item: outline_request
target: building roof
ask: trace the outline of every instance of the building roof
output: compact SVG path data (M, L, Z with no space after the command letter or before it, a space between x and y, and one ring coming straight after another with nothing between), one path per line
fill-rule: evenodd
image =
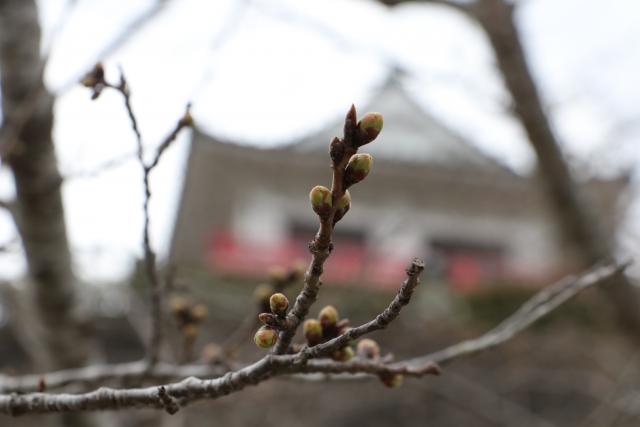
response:
M378 158L402 162L437 164L441 166L450 166L455 168L492 169L512 173L507 167L485 154L454 131L443 124L419 106L409 95L397 73L391 73L368 104L358 108L359 115L369 111L382 112L385 122L383 132L375 142L363 149ZM344 118L340 117L321 131L308 136L293 144L294 149L304 151L327 150L328 143L335 136L341 136Z

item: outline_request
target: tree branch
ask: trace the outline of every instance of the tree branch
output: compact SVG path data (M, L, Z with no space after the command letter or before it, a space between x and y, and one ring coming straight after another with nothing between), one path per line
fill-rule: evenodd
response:
M321 218L319 228L312 242L308 243L312 258L304 277L304 285L287 317L287 328L280 332L274 351L275 354L282 354L287 352L298 327L308 314L310 308L315 301L321 284L320 279L323 272L323 267L332 250L331 240L334 227L334 218L336 214L336 202L345 194L344 181L345 168L350 159L358 150L355 139L357 117L355 107L352 105L345 118L344 136L342 140L336 138L331 144L330 151L335 146L340 146L341 150L339 156L331 154L333 172L332 176L331 197L332 201L329 212Z
M561 305L582 290L607 281L625 270L630 263L615 263L596 267L578 277L565 279L540 291L497 327L478 338L464 342L425 356L394 363L389 363L384 360L369 360L357 359L347 362L338 362L327 359L308 359L297 354L279 355L268 355L252 364L214 379L202 380L191 376L179 382L142 388L123 389L101 388L88 393L72 394L34 393L43 384L47 387L58 387L71 384L89 384L111 380L137 379L144 374L147 366L144 361L126 364L61 371L39 376L13 377L0 377L0 413L15 415L27 413L41 413L114 409L129 407L148 407L166 409L166 396L172 397L177 404L183 406L198 399L214 399L277 376L308 374L322 374L333 378L338 375L342 378L359 378L363 376L402 375L418 377L440 373L436 363L441 364L494 347L507 341L539 319ZM354 335L359 336L385 326L397 317L401 307L407 302L416 283L415 278L420 272L409 268L409 276L388 308L372 321L355 329ZM158 363L150 372L146 370L147 378L155 379L195 375L206 376L221 375L220 368L203 365L179 366ZM339 343L340 337L316 347L327 349ZM166 394L164 403L159 396L161 387ZM321 355L323 351L307 354L311 356ZM302 350L309 352L315 347Z
M147 165L144 156L144 147L138 121L131 103L131 91L124 74L121 69L119 84L112 84L105 80L103 65L99 63L80 82L93 90L92 98L97 99L104 88L114 89L122 95L131 126L136 138L136 154L143 176L143 187L144 191L143 208L144 223L143 228L143 246L145 271L151 287L151 331L147 356L150 369L158 361L159 353L163 338L162 323L162 308L163 302L162 287L156 264L156 255L152 247L150 239L150 215L149 211L151 195L150 180L150 174L158 164L162 155L175 140L181 130L192 125L193 121L190 112L190 105L187 105L185 112L174 128L160 144L152 161Z
M298 353L299 360L304 360L326 356L342 348L351 342L369 333L386 328L388 325L398 317L402 308L409 303L414 290L419 282L419 277L424 269L424 263L418 259L414 259L406 271L407 277L401 286L395 297L387 308L374 319L367 323L357 327L350 329L342 335L324 343L311 347L305 349Z
M543 289L528 300L515 312L493 329L478 338L462 342L425 356L408 360L402 363L421 365L427 361L445 364L462 357L477 353L499 345L509 340L515 336L583 290L598 284L605 283L611 279L621 275L632 262L623 262L600 266L596 266L577 277L568 277Z

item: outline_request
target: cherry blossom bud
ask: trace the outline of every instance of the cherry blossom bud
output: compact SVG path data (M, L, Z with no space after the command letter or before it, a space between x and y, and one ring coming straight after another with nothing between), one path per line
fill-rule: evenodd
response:
M329 153L334 165L338 165L342 160L344 156L345 150L345 146L342 140L336 137L330 142L330 148Z
M376 112L371 112L364 115L358 124L359 136L358 146L364 145L376 139L383 127L383 118L381 114Z
M308 343L310 347L317 344L322 340L322 327L319 321L315 319L309 319L304 322L303 327L303 332Z
M191 308L191 317L192 317L194 321L199 322L203 321L206 317L208 313L208 310L206 306L202 304L198 304Z
M371 155L366 153L360 153L352 156L349 161L346 168L344 178L344 186L347 188L354 184L363 180L369 173L372 167L373 159Z
M313 210L321 217L326 217L330 213L332 206L332 195L330 190L323 186L315 186L311 191L309 195L310 200Z
M289 301L285 295L281 293L274 293L270 298L270 308L272 312L277 315L284 315L289 305Z
M268 277L269 281L274 282L280 282L284 280L286 275L286 271L285 270L282 266L276 265L271 267L270 266L268 273Z
M354 357L354 352L352 346L348 346L333 353L332 358L334 360L342 362L346 362L350 360Z
M199 331L197 326L193 323L187 323L182 327L182 331L183 335L187 338L193 339L198 336Z
M367 359L376 359L380 357L380 347L377 342L371 339L366 338L359 341L357 345L357 353L359 357Z
M336 202L336 211L334 215L334 224L338 222L348 211L350 208L351 202L351 198L349 192L345 190L345 192Z
M323 329L335 327L335 326L338 321L338 313L334 306L328 305L321 310L319 314L319 320L321 325Z
M268 300L270 296L273 292L273 286L266 284L262 284L258 285L254 291L253 296L255 301L261 303L266 300Z
M385 375L380 375L380 379L381 381L386 387L393 388L399 387L402 384L403 380L403 375L399 374L383 374Z
M276 330L269 326L262 326L256 333L254 337L254 341L259 348L270 348L275 344L277 340L278 334Z
M169 301L169 306L171 311L175 316L179 316L186 312L189 306L189 302L185 298L179 297L172 297Z

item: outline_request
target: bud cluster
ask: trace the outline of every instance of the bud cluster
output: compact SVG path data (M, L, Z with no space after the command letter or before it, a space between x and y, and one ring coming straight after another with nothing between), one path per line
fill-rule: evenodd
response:
M272 347L276 343L278 336L278 331L283 329L286 325L286 316L289 305L289 300L283 293L274 293L269 298L269 308L270 312L259 313L258 318L263 325L256 333L254 337L254 341L259 348L267 348Z
M198 335L199 330L199 326L205 319L208 313L206 306L202 304L194 304L186 298L176 296L170 299L169 303L170 311L174 318L179 329L186 338L193 339Z
M346 333L349 329L349 319L340 319L338 312L335 307L328 305L320 311L317 319L307 319L303 325L303 332L308 346L314 346L328 341ZM337 361L349 361L354 355L354 351L350 344L333 353L330 357Z
M331 141L329 153L331 158L334 171L334 179L338 178L339 188L330 189L319 185L314 187L310 192L309 197L312 208L323 222L332 217L334 226L347 213L351 205L351 196L346 190L353 185L363 180L369 173L372 167L373 159L371 155L365 153L357 154L358 148L375 140L382 130L383 120L381 113L372 112L365 114L359 122L353 105L346 116L345 121L343 138L336 137Z

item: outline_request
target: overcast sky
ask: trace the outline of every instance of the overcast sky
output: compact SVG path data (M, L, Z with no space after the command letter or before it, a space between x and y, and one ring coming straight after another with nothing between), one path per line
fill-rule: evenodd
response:
M115 80L122 65L133 91L133 101L149 153L180 117L187 102L192 100L195 120L200 127L219 136L248 144L270 146L290 141L332 122L352 103L365 105L372 89L384 79L393 66L407 71L406 87L420 105L486 151L516 169L526 171L532 166L532 156L519 125L506 112L509 101L494 67L492 54L481 31L464 17L442 6L412 4L390 9L366 0L175 0L123 46L104 59L110 79ZM43 48L51 56L45 78L50 89L57 93L55 135L62 173L71 177L63 186L69 232L80 276L92 280L122 278L129 272L133 258L141 255L142 189L140 170L133 157L135 142L120 96L106 91L97 101L90 101L88 91L72 83L97 60L96 55L130 22L153 5L152 0L77 0L71 9L64 0L41 0L41 18L45 33ZM525 0L517 17L531 64L557 131L570 157L583 161L606 160L611 164L634 167L640 163L640 124L638 120L640 55L640 3L636 0ZM152 238L161 255L166 253L177 204L188 146L186 133L172 147L152 175ZM0 277L17 275L23 267L19 253L0 254ZM16 234L5 214L0 212L0 245ZM0 179L0 196L11 197L14 188L4 167ZM94 177L81 176L112 160L126 159Z

